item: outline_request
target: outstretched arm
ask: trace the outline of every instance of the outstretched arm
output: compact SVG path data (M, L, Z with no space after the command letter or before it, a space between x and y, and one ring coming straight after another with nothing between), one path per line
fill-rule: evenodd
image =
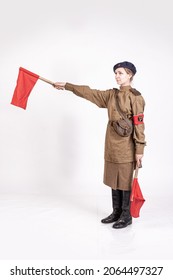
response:
M103 91L95 89L91 89L89 86L81 85L76 85L66 82L56 82L54 85L55 88L60 90L64 90L64 89L68 90L72 92L76 95L90 101L96 105L101 108L107 108L107 103L109 99L110 91L111 90L105 90Z

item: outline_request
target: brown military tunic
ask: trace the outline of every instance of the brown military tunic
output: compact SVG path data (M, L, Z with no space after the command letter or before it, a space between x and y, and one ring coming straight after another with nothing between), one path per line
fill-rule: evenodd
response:
M128 190L131 188L131 184L134 166L135 158L135 154L143 154L145 144L144 124L134 125L133 134L127 137L122 137L117 134L111 124L111 121L115 121L120 119L121 117L116 107L115 98L115 89L111 89L103 91L99 90L93 89L87 86L83 86L66 83L65 89L71 91L78 96L87 99L101 108L107 108L108 112L108 121L105 140L105 149L104 156L105 160L104 179L104 183L114 189ZM141 114L144 112L145 102L141 94L130 86L122 86L118 92L118 97L121 110L131 119L135 115Z

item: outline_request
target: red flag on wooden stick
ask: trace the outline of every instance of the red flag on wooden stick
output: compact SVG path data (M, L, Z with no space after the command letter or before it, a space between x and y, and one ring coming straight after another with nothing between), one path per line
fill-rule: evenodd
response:
M132 217L137 218L139 217L140 210L145 201L145 200L143 196L139 185L137 175L138 177L138 167L136 167L135 173L132 185L132 188L130 200L131 201L130 208L130 212Z
M28 98L31 92L39 77L38 75L31 72L21 67L20 66L18 76L17 83L12 99L11 104L12 104L21 108L26 109Z
M42 80L43 81L52 85L54 85L55 84L51 81L39 76L39 75L36 74L21 67L20 67L17 81L16 88L15 88L11 103L12 104L21 108L26 109L28 98L30 94L38 79Z

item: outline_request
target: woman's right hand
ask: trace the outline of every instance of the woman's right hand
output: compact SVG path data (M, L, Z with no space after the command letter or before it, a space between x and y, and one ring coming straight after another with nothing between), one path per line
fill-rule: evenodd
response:
M62 82L57 82L53 84L54 87L59 90L64 90L65 88L66 83Z

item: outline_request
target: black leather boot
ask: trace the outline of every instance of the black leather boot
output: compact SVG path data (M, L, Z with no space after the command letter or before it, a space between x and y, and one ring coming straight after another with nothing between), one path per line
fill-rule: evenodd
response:
M112 214L111 214L107 217L101 220L101 222L106 224L111 223L112 223L118 220L122 212L121 205L122 207L122 191L120 190L116 190L112 189L112 202L113 210Z
M120 218L113 224L113 228L118 229L127 227L128 225L132 224L132 218L130 212L130 193L132 192L128 191L122 191L122 212Z

